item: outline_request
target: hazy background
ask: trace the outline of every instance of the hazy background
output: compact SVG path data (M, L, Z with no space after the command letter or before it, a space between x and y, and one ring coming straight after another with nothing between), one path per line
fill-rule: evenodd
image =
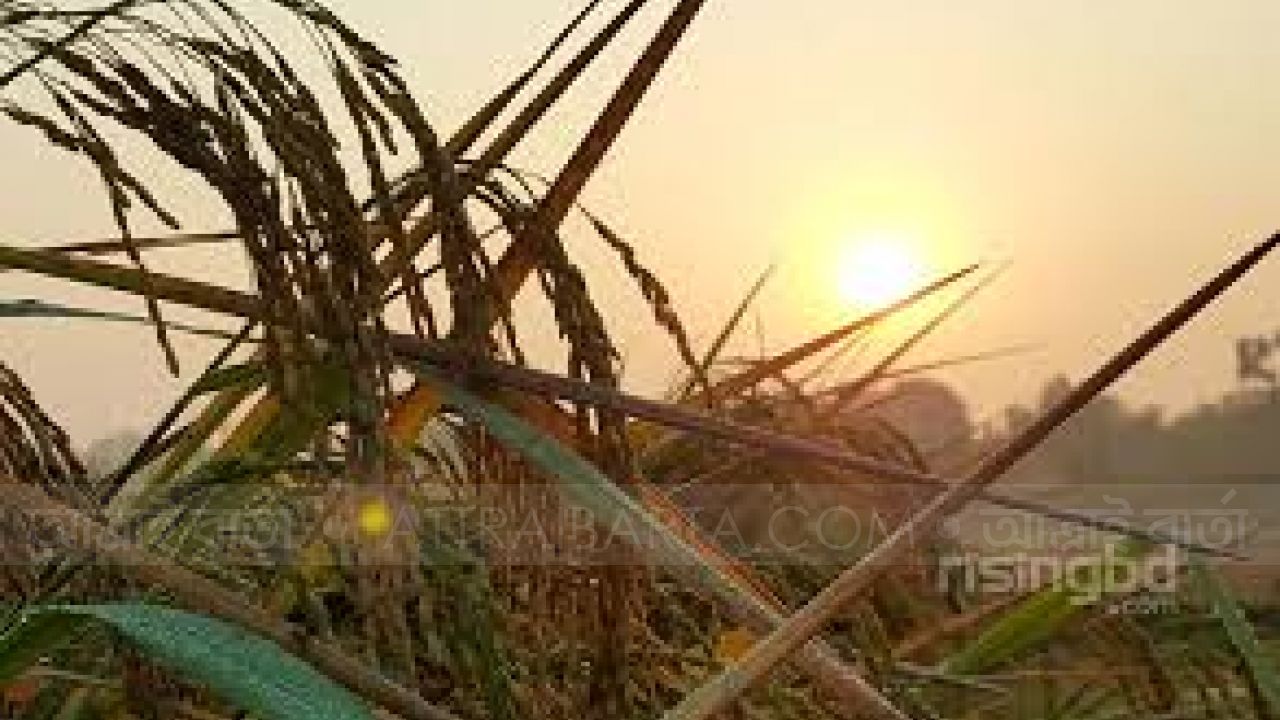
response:
M1035 354L966 368L945 375L982 414L1035 394L1046 377L1061 372L1076 378L1243 249L1280 227L1280 45L1280 4L1267 0L994 1L711 0L584 197L637 243L642 256L669 285L696 339L708 340L761 269L776 260L782 269L760 301L763 348L774 351L831 327L853 312L840 301L831 267L842 245L879 228L916 236L937 273L972 260L1012 262L999 283L914 356L922 361L1018 343L1036 344ZM401 61L438 128L447 133L528 62L581 5L581 0L433 2L334 0L332 7ZM146 328L9 320L0 329L0 356L28 379L40 399L80 442L118 429L145 427L177 391ZM1273 259L1124 382L1120 393L1135 403L1187 408L1234 385L1234 339L1278 330L1280 258ZM1 242L37 245L113 234L105 204L93 177L27 132L0 124L0 196L5 199ZM672 3L653 6L516 155L515 164L553 174ZM607 270L596 291L613 313L632 389L652 393L676 366L658 331L640 318L635 292ZM244 283L244 263L227 251L154 254L155 267L230 283ZM102 305L106 294L3 273L0 295ZM173 189L169 203L194 231L223 223L207 197L184 199L181 178L167 165L154 175ZM198 341L182 341L188 380L214 346ZM598 243L583 235L575 246L593 270L606 264ZM759 350L754 319L736 347L740 353Z

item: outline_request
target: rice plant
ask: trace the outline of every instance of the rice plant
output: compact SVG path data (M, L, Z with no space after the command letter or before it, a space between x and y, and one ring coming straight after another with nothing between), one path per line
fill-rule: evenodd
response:
M0 365L0 456L5 622L0 639L0 680L6 717L514 718L645 717L1275 717L1280 687L1263 635L1212 568L1216 558L1191 542L1003 495L991 485L1070 417L1231 286L1280 241L1271 237L1189 296L1042 417L959 478L947 476L876 408L887 378L912 372L900 360L987 284L964 267L890 306L780 354L736 365L722 354L768 276L762 277L706 350L695 349L664 284L643 262L651 248L633 246L579 197L704 3L678 0L559 171L548 179L509 164L510 153L648 2L628 1L570 56L567 44L606 3L589 1L539 57L451 135L437 129L386 52L312 0L121 0L103 5L0 1L4 117L81 160L99 177L120 237L39 249L0 246L0 268L126 292L139 300L134 314L4 298L0 315L148 324L174 373L189 365L170 341L174 332L212 336L225 345L116 472L93 479L18 377ZM971 502L993 504L1113 533L1136 555L1170 543L1197 554L1188 604L1203 609L1194 628L1112 615L1057 583L996 600L940 590L934 579L942 522ZM762 506L755 493L792 493L799 503L824 503L809 485L838 489L843 504L878 512L884 527L837 553L762 555L749 543L725 544L717 527L691 513L690 493L711 493L722 510ZM573 212L611 249L684 371L661 403L624 393L609 317L635 311L602 306L563 233ZM831 358L893 316L950 292L952 303L853 382L825 388ZM147 250L208 242L252 265L252 293L152 270ZM179 203L126 148L141 145L173 162L220 200L235 227L184 231ZM520 305L546 306L564 354L554 369L534 369L526 357ZM319 69L299 67L255 18L282 13L308 41ZM167 304L239 321L237 334L166 319ZM158 222L170 235L140 235Z

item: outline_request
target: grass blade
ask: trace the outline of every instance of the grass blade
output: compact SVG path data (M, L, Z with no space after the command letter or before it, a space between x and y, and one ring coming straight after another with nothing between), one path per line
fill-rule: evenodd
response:
M935 281L904 298L882 309L859 318L843 326L719 382L711 390L712 396L723 398L734 395L808 359L859 331L876 324L961 279L977 269L977 265L971 265ZM688 398L687 404L705 405L709 398L703 393L696 393Z
M722 351L764 286L776 271L776 265L771 264L755 281L703 355L697 372L685 382L677 395L677 402L685 403L694 389L699 375L705 377L719 358Z
M612 20L609 24L594 36L575 56L504 129L485 150L472 166L468 182L474 182L489 169L498 166L531 129L564 94L626 25L647 0L631 0ZM433 212L415 223L407 234L407 242L403 249L395 250L379 265L384 278L399 277L404 267L439 229L440 215ZM410 189L420 199L425 189Z
M248 629L272 641L363 698L377 703L408 720L458 720L453 714L424 700L418 695L400 686L353 660L346 650L296 633L293 628L214 582L132 543L85 515L53 499L38 486L8 477L0 477L5 489L0 495L0 507L38 524L42 518L54 517L75 531L58 533L66 551L93 555L124 569L137 582L166 589L182 604L197 611Z
M460 409L468 417L485 427L494 437L554 479L567 501L585 509L604 527L626 527L629 532L619 534L619 539L628 539L647 558L721 599L743 624L767 630L782 621L781 606L745 574L746 567L720 561L729 557L717 552L704 552L714 542L697 536L693 525L674 530L655 517L590 463L514 415L438 379L425 376L448 403ZM819 643L811 643L802 651L799 664L836 697L876 717L906 720L876 690L852 670L842 665L833 651Z
M1208 602L1212 613L1219 621L1229 641L1243 663L1251 680L1250 685L1253 691L1270 710L1272 716L1280 716L1280 673L1271 657L1266 654L1254 629L1247 619L1243 608L1217 572L1202 558L1193 556L1189 562L1190 575L1196 587Z
M34 299L22 299L11 301L0 301L0 318L18 319L23 318L64 319L79 319L147 325L151 325L152 321L148 318L132 314L81 308L52 303ZM165 321L168 328L192 335L230 340L236 337L233 333L181 323Z
M998 272L993 272L982 279L942 309L923 326L903 341L870 370L852 383L844 386L836 394L831 403L823 412L823 417L829 418L842 412L852 400L862 394L870 387L884 378L886 374L906 355L973 299L980 292L991 284L998 276Z
M56 606L28 610L20 624L0 640L1 661L8 667L11 648L17 658L47 652L65 643L86 620L102 623L144 651L149 658L175 672L208 687L228 702L265 720L292 720L305 717L320 720L373 720L373 715L356 697L274 643L216 619L163 607L140 604Z
M452 155L457 156L464 154L528 84L537 73L542 70L552 57L562 46L567 39L600 4L600 0L591 0L553 40L540 56L519 76L515 79L500 93L492 99L449 139L446 148Z
M1057 632L1069 621L1088 609L1090 605L1082 600L1082 592L1099 591L1101 588L1086 588L1074 583L1057 582L1052 586L1036 592L1024 600L985 631L973 642L943 662L942 672L958 675L971 675L980 674L1019 657L1042 644ZM1103 566L1104 573L1110 571L1105 564L1110 559L1125 561L1146 555L1150 546L1130 542L1118 549L1113 558L1105 556L1094 559L1094 566Z

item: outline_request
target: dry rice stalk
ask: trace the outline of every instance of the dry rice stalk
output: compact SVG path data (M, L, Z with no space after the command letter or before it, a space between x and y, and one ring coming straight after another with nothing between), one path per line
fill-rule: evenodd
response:
M1052 433L1058 427L1160 345L1254 267L1280 243L1280 232L1252 249L1168 313L1036 421L987 460L965 480L942 493L902 525L852 568L848 569L728 671L690 695L667 715L673 720L703 720L727 706L735 697L814 636L840 607L866 590L871 583L933 532L942 521L970 501Z

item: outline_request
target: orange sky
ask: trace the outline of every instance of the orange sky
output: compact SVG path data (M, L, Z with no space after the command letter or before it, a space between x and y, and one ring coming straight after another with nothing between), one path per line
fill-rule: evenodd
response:
M851 311L842 304L832 268L844 242L885 229L917 238L938 273L970 260L1011 263L1003 278L914 357L920 361L1026 342L1041 348L1031 355L947 374L983 413L1032 395L1043 378L1058 371L1078 376L1234 255L1280 226L1280 45L1280 5L1269 0L1116 0L1112 2L896 0L806 0L802 3L711 0L584 199L619 226L670 285L696 339L707 340L763 267L776 260L781 269L761 301L765 349L777 350L830 327ZM449 130L534 56L580 3L557 0L477 0L436 4L398 0L335 0L333 7L404 62L404 70L440 128ZM52 411L82 439L120 427L145 427L175 390L145 329L6 321L0 355L26 376ZM1277 257L1125 382L1121 388L1132 400L1185 407L1231 386L1236 336L1280 329ZM110 233L107 213L91 177L23 131L0 125L8 162L0 170L5 242L38 244ZM554 173L669 3L658 3L515 157L518 165ZM614 313L632 388L648 392L662 385L675 365L653 326L635 322L638 298L611 268L598 244L582 233L574 247L602 280L597 294ZM240 259L204 252L155 258L159 267L233 282L244 280ZM102 304L102 294L8 274L0 275L0 294ZM206 200L170 202L197 229L217 221ZM192 341L186 370L195 373L211 347ZM756 351L754 321L735 351ZM181 192L178 180L160 169L159 178Z

